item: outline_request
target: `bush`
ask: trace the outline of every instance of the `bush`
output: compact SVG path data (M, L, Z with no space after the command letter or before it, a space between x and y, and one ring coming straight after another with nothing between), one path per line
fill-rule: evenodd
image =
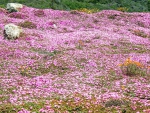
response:
M144 66L140 63L136 61L134 61L129 58L127 59L126 60L123 64L120 64L122 72L123 72L123 74L130 76L139 75L143 76L147 74L146 73L143 69L145 68L143 68Z

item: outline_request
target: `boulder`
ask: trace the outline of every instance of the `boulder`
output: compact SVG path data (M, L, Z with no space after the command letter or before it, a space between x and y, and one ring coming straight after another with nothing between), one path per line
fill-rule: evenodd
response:
M10 12L18 12L19 10L19 9L23 8L23 5L18 3L7 3L7 7L5 8L9 11L8 12L12 13Z
M5 24L4 31L4 39L15 39L19 38L20 35L22 31L22 28L21 27L11 23L6 25Z

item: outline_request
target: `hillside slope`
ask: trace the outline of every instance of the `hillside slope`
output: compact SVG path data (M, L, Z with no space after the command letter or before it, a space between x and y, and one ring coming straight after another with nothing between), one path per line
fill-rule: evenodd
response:
M56 102L55 104L59 106L58 108L50 104L53 110L59 111L63 113L65 110L69 112L76 111L86 112L100 110L98 106L105 105L105 113L114 109L107 108L107 102L111 99L122 99L130 102L129 106L123 107L126 111L130 110L134 112L147 110L150 109L150 32L150 13L128 13L111 10L104 10L100 12L91 14L75 11L61 11L49 9L40 10L35 8L24 6L25 7L19 11L21 12L7 13L4 9L0 9L0 89L0 111L7 110L9 109L4 109L7 104L15 105L16 112L24 108L29 110L27 111L38 111L41 109L49 110L48 108L44 108L43 104L35 109L31 109L23 104L25 103L32 102L38 103L42 101L50 103L52 99L58 99L62 99L60 103ZM22 27L23 31L22 35L16 40L4 40L3 34L4 24L13 23ZM128 65L124 65L125 70L122 72L120 65L127 62L135 64L142 72L138 73L133 69L135 72L127 73L125 72ZM71 104L66 106L71 106L69 109L61 106L65 105L62 98L67 99L72 97L75 101L75 107ZM81 107L77 109L78 103L82 105ZM91 102L86 100L94 98ZM83 100L83 95L87 99ZM119 111L123 109L115 108ZM87 107L89 102L90 107ZM21 105L21 107L16 107Z

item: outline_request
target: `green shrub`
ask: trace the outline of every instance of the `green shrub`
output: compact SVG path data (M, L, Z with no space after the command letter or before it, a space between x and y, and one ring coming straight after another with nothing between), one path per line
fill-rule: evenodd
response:
M122 64L120 64L122 72L123 72L123 74L130 76L138 75L145 76L146 74L146 72L143 67L144 67L142 64L136 61L131 60L129 57L127 60L126 58L126 61Z

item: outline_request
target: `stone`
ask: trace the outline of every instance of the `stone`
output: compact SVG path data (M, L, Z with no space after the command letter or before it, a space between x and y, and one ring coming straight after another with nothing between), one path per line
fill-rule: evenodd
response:
M4 28L4 39L15 39L19 38L19 37L22 32L22 28L21 27L11 23L10 24L6 24Z
M7 8L7 11L11 13L12 12L18 12L19 10L19 9L23 8L23 5L18 3L7 3L6 10Z

